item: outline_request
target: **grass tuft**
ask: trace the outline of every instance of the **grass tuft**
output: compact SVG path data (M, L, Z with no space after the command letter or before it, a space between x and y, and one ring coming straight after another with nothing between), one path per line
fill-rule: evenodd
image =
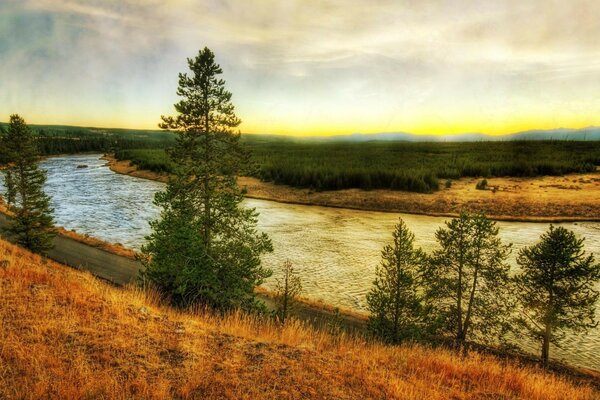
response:
M14 399L61 398L77 399L102 398L193 399L234 398L238 399L307 398L365 399L372 398L426 399L509 398L542 399L597 399L600 393L588 386L578 386L566 379L534 368L476 353L464 358L452 352L415 345L390 347L347 336L333 336L293 320L283 327L247 314L214 315L204 310L181 311L162 305L156 293L135 288L116 288L96 279L88 273L74 270L25 251L4 241L0 242L0 272L0 398Z

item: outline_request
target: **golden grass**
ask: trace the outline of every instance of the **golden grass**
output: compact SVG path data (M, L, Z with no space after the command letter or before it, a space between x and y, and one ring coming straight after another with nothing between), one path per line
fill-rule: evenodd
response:
M294 204L313 205L363 210L397 212L435 216L457 216L462 209L485 211L487 215L496 220L544 222L589 221L599 221L600 199L600 169L595 172L584 174L572 174L561 176L549 176L530 178L497 178L489 179L489 185L497 190L476 190L476 184L481 178L463 178L453 181L451 188L443 188L436 192L428 194L390 190L370 190L350 189L330 191L316 191L264 182L252 177L238 177L238 185L246 189L246 197ZM126 160L118 161L110 154L103 157L113 172L164 182L168 181L168 175L139 169Z
M114 254L136 260L137 252L118 243L109 243L85 234L81 234L75 231L66 229L62 227L56 228L58 234L88 245L92 247L95 247Z
M464 359L452 352L417 346L389 347L343 336L334 337L294 321L282 327L239 313L224 317L214 316L202 311L182 312L160 305L155 295L131 288L120 289L101 282L87 273L76 271L34 255L4 241L0 243L0 398L120 399L131 398L168 399L174 398L191 399L283 399L287 398L348 399L388 398L411 399L523 398L530 399L597 399L600 393L589 387L577 386L563 378L539 370L475 353Z

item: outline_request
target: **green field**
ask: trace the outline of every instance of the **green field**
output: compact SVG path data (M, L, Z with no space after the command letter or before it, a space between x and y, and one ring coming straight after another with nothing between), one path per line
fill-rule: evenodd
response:
M334 190L347 188L404 190L418 192L433 192L449 180L465 177L493 177L502 176L525 177L593 171L600 163L600 141L522 141L436 142L373 141L360 142L295 139L263 135L243 135L242 140L252 153L256 168L251 174L265 181L318 190ZM174 134L165 131L92 128L64 126L31 125L37 136L41 155L88 152L115 152L118 159L129 159L141 168L159 172L171 172L173 168L165 152L174 142ZM0 123L1 130L6 124Z
M463 177L496 177L501 176L528 177L593 171L600 162L600 142L538 141L471 142L457 143L365 142L361 143L345 142L319 142L256 138L246 136L243 141L251 151L258 168L254 175L265 181L318 190L333 190L349 188L405 190L419 192L431 192L438 189L441 180L456 179ZM117 151L117 158L130 160L141 168L161 172L173 171L164 149L136 149Z

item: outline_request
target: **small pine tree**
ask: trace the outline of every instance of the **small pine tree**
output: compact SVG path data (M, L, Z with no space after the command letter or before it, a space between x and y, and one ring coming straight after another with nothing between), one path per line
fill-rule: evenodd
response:
M521 325L532 338L541 342L541 360L545 366L549 362L550 344L559 345L566 330L583 331L596 326L595 314L599 293L596 288L600 277L600 264L595 264L593 255L586 255L583 249L584 239L578 239L573 232L561 227L556 228L551 226L549 230L541 236L541 241L520 251L517 260L521 270L514 279L518 288L515 292L518 300Z
M286 260L283 265L283 276L277 279L275 291L278 305L278 309L276 314L278 319L284 324L290 313L294 309L297 299L302 290L301 280L294 269L292 262L290 260Z
M421 300L417 290L417 278L419 267L425 257L422 251L414 248L414 236L401 218L393 233L393 244L385 246L382 252L382 262L377 268L374 286L367 296L368 308L371 314L368 325L371 333L391 343L397 343L404 339L416 337L419 331Z
M46 172L38 167L38 150L33 134L22 118L17 115L11 115L9 125L2 138L2 149L8 164L4 175L4 179L7 192L6 197L9 211L15 215L8 232L15 237L17 243L35 252L42 253L52 248L52 241L54 234L53 210L50 206L50 198L43 192L43 186L46 180Z
M436 233L436 238L440 246L433 254L423 275L427 290L426 298L431 314L429 319L434 330L453 335L457 346L464 349L466 341L471 338L483 343L495 343L503 337L510 327L510 290L509 267L505 262L510 250L510 245L502 245L496 224L481 214L474 215L462 212L460 216L446 223L446 229L440 228Z
M180 73L177 93L182 99L174 105L178 114L174 117L162 117L161 128L175 131L177 135L176 145L169 153L174 172L168 183L166 191L156 195L155 204L162 208L160 220L150 223L153 230L143 251L145 256L143 277L179 305L202 304L222 310L237 308L253 309L257 306L254 290L272 272L261 266L260 255L273 249L267 234L257 232L256 226L258 215L255 210L242 207L243 193L236 183L236 177L248 167L250 157L240 144L240 133L233 131L241 122L235 114L231 100L232 94L225 89L225 81L218 76L223 73L211 50L205 48L194 58L187 61L192 74Z

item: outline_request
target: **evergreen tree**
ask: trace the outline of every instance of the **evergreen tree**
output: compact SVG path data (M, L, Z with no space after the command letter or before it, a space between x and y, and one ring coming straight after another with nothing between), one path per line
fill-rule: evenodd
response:
M192 74L180 73L177 93L182 99L175 105L176 117L162 117L161 128L175 131L177 135L176 145L169 153L175 171L168 183L166 191L156 195L155 203L162 208L161 218L151 224L153 232L143 250L146 256L144 276L179 304L201 303L223 310L240 307L251 308L255 305L254 288L272 273L261 266L260 255L273 249L267 235L256 232L257 215L256 210L240 207L244 192L237 186L236 178L248 166L249 156L240 145L240 134L233 131L241 122L236 116L231 101L232 94L225 89L225 81L219 78L222 71L209 48L203 48L195 58L187 60Z
M505 262L510 250L510 245L506 246L501 243L495 222L489 220L482 214L474 215L462 212L460 216L446 223L446 228L440 228L436 233L436 238L441 248L433 253L424 275L427 288L427 302L431 309L430 321L434 330L452 334L458 347L464 348L466 340L472 339L485 343L494 343L503 336L510 326L509 313L510 308L509 295L510 286L509 267Z
M6 131L2 125L0 125L0 166L2 166L7 163L8 163L8 157L6 153L5 144L3 143L3 139L6 133Z
M17 115L11 115L9 125L2 138L2 149L8 164L4 174L7 201L9 211L15 215L8 232L15 237L17 243L35 252L44 252L52 248L52 239L54 235L52 211L49 197L43 192L43 186L46 180L46 172L38 168L38 152L36 142L30 129L22 118Z
M284 323L295 306L298 295L301 293L302 289L301 280L294 269L293 265L290 260L286 260L283 265L283 276L276 280L276 289L275 287L276 298L278 305L277 316L280 321Z
M584 239L578 239L573 232L561 227L556 228L551 226L549 230L541 236L541 240L536 244L520 250L517 261L522 270L514 277L518 289L516 293L520 307L520 322L530 336L541 343L541 358L544 365L548 363L551 343L559 346L566 330L582 331L597 326L595 319L596 303L599 297L599 292L596 288L600 277L600 264L595 264L593 255L586 255L583 249Z
M419 249L414 248L414 236L401 218L393 233L393 245L386 245L382 252L382 262L377 268L374 286L367 296L368 308L371 314L368 325L371 333L391 343L397 343L404 339L417 337L420 327L421 300L417 290L417 279L420 266L424 258L423 252Z

